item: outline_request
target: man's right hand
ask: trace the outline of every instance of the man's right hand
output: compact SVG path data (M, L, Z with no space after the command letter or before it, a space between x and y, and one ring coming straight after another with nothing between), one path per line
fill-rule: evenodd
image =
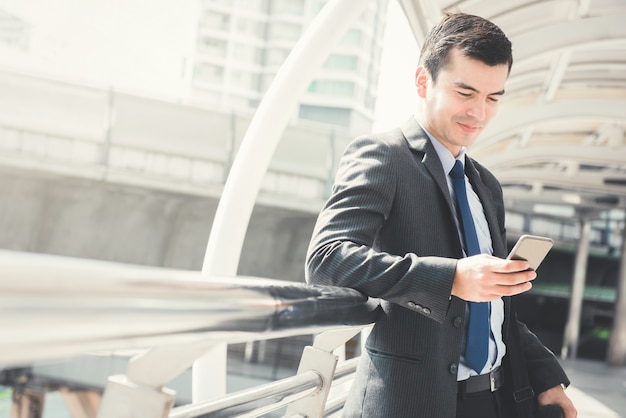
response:
M508 260L484 254L480 254L458 260L451 294L467 301L478 302L484 302L493 300L503 296L513 296L527 291L532 288L531 281L536 278L536 273L529 269L528 261L521 260Z

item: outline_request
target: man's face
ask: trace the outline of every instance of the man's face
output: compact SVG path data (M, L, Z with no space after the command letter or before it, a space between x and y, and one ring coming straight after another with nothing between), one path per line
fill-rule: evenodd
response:
M508 75L508 64L491 66L463 55L457 48L450 50L450 59L448 65L440 70L437 79L434 83L429 73L421 65L416 72L416 84L418 93L424 100L423 116L421 122L426 130L446 146L454 156L458 155L462 146L468 147L473 144L491 119L495 116L498 105L498 101L504 92L504 85Z

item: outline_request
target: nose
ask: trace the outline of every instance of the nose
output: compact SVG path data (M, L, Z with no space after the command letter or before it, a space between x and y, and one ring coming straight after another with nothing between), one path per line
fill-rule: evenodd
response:
M467 110L467 115L472 118L481 121L485 120L486 114L486 104L484 100L478 99L473 101L472 101L470 105Z

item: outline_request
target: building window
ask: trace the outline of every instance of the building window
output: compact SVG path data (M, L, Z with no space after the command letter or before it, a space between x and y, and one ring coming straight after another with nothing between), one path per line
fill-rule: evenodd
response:
M280 14L285 14L296 15L300 16L304 14L305 8L305 0L273 0L272 3L271 13Z
M231 80L237 87L245 89L256 89L258 86L258 75L247 71L232 70L231 73Z
M227 49L227 41L208 36L201 36L198 41L198 51L204 53L213 57L225 57Z
M352 97L354 94L354 83L345 81L323 80L315 80L309 85L308 92L317 94L332 95L337 96Z
M324 65L324 68L330 69L343 70L356 70L358 61L356 56L350 55L344 55L334 54L329 56Z
M212 11L205 11L202 15L200 23L201 26L212 30L228 31L230 27L231 16L229 14Z
M330 124L349 128L351 119L351 109L322 106L301 105L299 111L299 118L312 121Z
M348 46L360 46L362 37L362 33L360 30L354 29L349 29L343 37L340 42L341 45Z
M237 43L234 48L233 57L238 61L247 63L262 64L262 50L258 48L245 44Z
M238 17L236 21L236 27L237 33L245 35L249 35L256 38L264 38L264 23L260 21L241 17Z
M259 12L267 12L267 0L239 0L236 7L246 9L244 10Z
M269 39L274 41L278 40L282 40L295 41L299 39L301 32L301 27L299 24L287 23L281 22L283 23L272 23L269 28Z
M194 68L194 79L198 81L204 82L215 83L222 83L224 78L224 68L221 66L205 63L197 63Z

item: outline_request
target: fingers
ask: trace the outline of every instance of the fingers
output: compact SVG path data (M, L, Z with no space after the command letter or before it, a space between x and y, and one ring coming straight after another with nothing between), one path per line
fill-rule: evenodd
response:
M481 294L479 293L475 296L476 300L470 300L477 302L486 302L494 300L504 296L514 296L528 291L532 288L532 284L529 282L525 282L517 285L504 285L492 287L486 292Z
M511 273L499 274L495 276L495 283L506 286L513 286L525 283L534 280L537 276L536 272L532 270L528 270L526 271L520 271Z
M515 260L501 259L497 258L501 261L497 267L497 272L504 273L511 273L527 271L530 267L528 262L525 260Z
M549 389L543 392L538 395L538 399L539 405L544 405L555 404L560 406L563 410L565 418L575 418L578 416L577 411L573 403L569 397L565 393L560 385Z
M506 296L512 296L523 293L529 291L532 287L532 283L528 281L529 282L524 282L519 284L513 285L505 285L497 287L497 292L494 296L494 299L499 297Z
M527 260L513 260L505 259L485 254L480 254L466 258L468 262L481 266L493 272L502 273L510 273L521 272L529 270L531 268Z
M509 273L500 273L492 276L492 282L494 293L492 298L497 298L503 296L512 296L529 291L532 287L532 282L537 276L535 271L531 270L526 270L524 271L517 271Z
M536 278L536 273L528 268L528 262L521 260L507 260L483 254L457 260L457 268L452 289L452 294L465 300L477 302L489 301L504 296L511 296L526 292L532 288L531 281Z

